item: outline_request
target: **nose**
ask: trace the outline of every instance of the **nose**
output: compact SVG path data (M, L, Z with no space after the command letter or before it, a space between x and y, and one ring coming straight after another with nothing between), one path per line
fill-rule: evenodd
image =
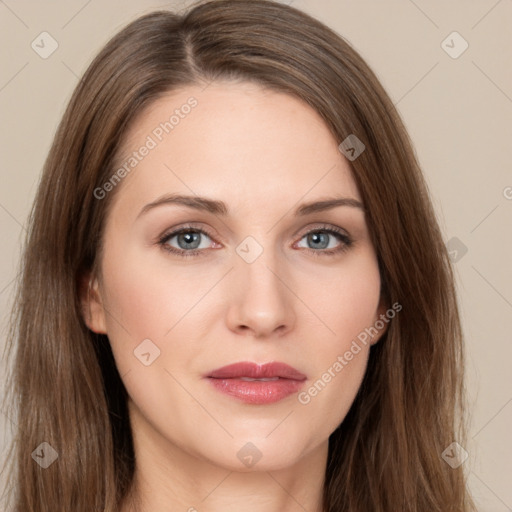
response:
M238 334L247 335L264 339L274 336L281 336L293 328L296 319L294 304L296 298L293 292L293 286L287 274L277 262L270 250L265 249L261 255L254 261L250 263L241 258L236 258L235 267L231 273L229 310L227 316L227 322L230 329Z

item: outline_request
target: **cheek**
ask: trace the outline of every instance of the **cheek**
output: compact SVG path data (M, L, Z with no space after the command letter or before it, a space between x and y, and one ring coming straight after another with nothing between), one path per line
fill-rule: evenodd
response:
M105 248L105 257L102 265L107 329L112 350L121 376L134 369L139 371L141 366L134 353L143 341L149 339L160 350L159 357L150 367L165 367L174 370L194 358L207 331L201 328L208 316L217 321L221 316L219 290L210 290L225 270L221 270L219 275L208 265L185 266L173 263L163 255L154 250L149 258L147 249L117 242Z
M307 388L298 397L299 403L310 413L306 418L321 415L325 422L321 427L328 436L341 422L350 408L360 387L366 370L370 348L371 337L368 333L377 319L380 294L380 278L377 262L370 250L364 257L360 254L338 270L335 274L331 272L330 279L321 281L326 283L322 293L309 293L303 292L312 310L320 312L319 316L326 327L322 326L318 332L325 333L316 337L320 342L315 344L314 351L309 352L308 360L312 363L316 371Z
M311 279L301 292L301 297L304 301L318 316L324 324L322 328L323 337L327 344L322 345L328 349L342 350L355 337L376 322L380 296L380 278L377 261L372 251L368 250L352 255L335 270L331 268L324 269L324 274L316 274L316 286L312 286Z
M136 364L133 351L145 340L149 339L158 347L162 348L166 334L184 313L184 294L188 288L163 277L161 273L145 260L141 251L131 247L129 243L123 244L115 240L110 245L106 245L102 265L103 283L102 292L108 335L113 352L121 373ZM120 248L126 246L126 251Z

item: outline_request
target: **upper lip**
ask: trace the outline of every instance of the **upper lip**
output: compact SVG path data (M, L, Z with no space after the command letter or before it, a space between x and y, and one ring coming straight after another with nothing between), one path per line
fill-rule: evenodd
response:
M294 368L285 363L279 362L272 362L261 364L245 361L227 365L212 371L207 377L216 378L237 378L241 377L258 378L270 378L277 377L301 381L306 379L306 376Z

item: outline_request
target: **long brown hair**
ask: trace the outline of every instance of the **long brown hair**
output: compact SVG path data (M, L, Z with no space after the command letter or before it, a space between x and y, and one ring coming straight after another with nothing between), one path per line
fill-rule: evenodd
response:
M182 16L162 10L139 17L111 39L91 63L74 92L60 124L48 156L29 221L17 296L12 318L9 352L16 346L9 394L17 431L11 448L13 512L65 512L117 511L133 480L134 454L124 386L116 368L107 336L92 333L83 322L80 300L80 276L97 265L104 223L115 190L99 201L93 191L110 179L124 134L137 115L160 96L188 84L207 84L217 78L252 81L302 99L319 113L339 144L353 134L365 144L365 150L350 165L367 212L368 227L378 256L383 295L389 305L398 302L402 308L379 343L371 348L367 372L350 412L330 438L322 508L327 512L419 512L474 511L462 466L451 468L440 455L454 440L464 447L466 427L463 378L464 360L461 328L451 265L429 197L428 190L401 118L377 78L354 49L334 31L297 9L269 0L217 0L200 2ZM42 470L30 454L45 441L59 453L58 462Z

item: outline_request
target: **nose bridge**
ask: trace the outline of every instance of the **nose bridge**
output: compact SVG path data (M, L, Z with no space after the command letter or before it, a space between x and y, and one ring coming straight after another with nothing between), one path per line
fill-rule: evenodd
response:
M253 235L248 236L237 246L236 251L239 257L236 266L242 275L242 281L247 288L246 292L255 295L265 294L267 298L267 302L274 299L274 295L281 296L283 291L283 284L278 274L280 265L277 262L276 249L271 241L271 237L267 236L263 242L261 234L259 237L260 243Z

